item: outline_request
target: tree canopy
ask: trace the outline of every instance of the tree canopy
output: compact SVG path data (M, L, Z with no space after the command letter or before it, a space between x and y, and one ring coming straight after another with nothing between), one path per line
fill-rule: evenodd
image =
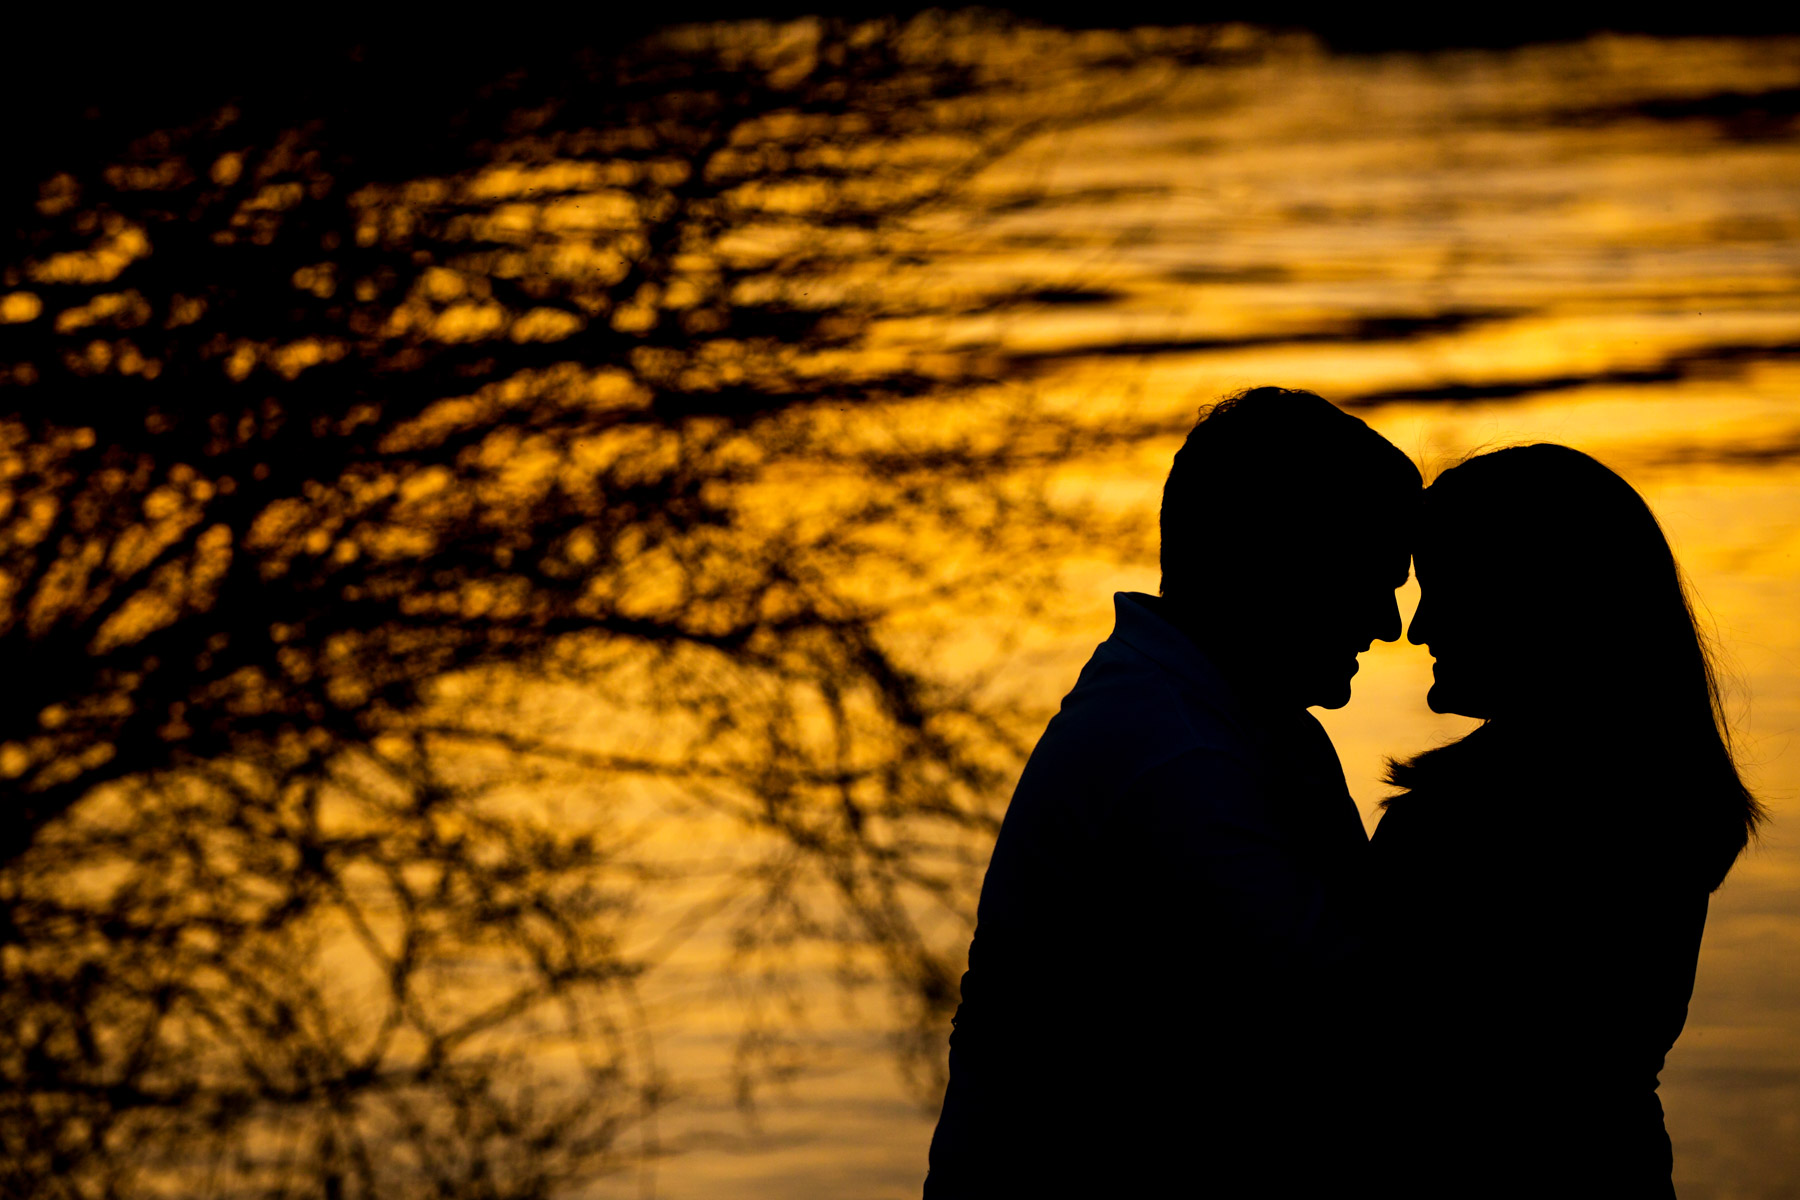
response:
M764 839L691 920L726 914L743 964L769 964L806 941L850 946L879 967L928 1083L963 944L931 933L927 910L967 920L986 847L1037 716L932 650L963 602L1029 612L1054 592L1056 551L1074 539L1134 535L1051 498L1044 473L1076 451L1165 433L1155 424L1086 425L996 378L979 345L942 337L959 320L1064 298L1028 281L964 280L939 271L937 250L1044 196L982 183L985 171L1035 134L1137 104L1174 70L1225 54L1203 32L1067 37L998 18L928 15L914 20L689 26L549 48L463 44L438 55L306 41L260 77L248 61L140 99L119 81L79 115L65 104L35 128L0 204L0 641L11 676L0 727L0 866L4 1188L37 1194L128 1194L206 1176L220 1193L370 1194L421 1177L453 1194L541 1195L655 1147L644 1121L662 1096L634 988L683 921L639 936L665 870L637 851L630 801L650 788ZM1055 37L1064 67L1019 68ZM546 716L562 695L580 695L581 718Z

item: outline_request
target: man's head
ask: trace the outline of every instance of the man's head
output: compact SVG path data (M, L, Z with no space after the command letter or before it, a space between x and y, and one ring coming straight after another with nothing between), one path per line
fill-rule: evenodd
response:
M1177 454L1165 487L1161 515L1163 594L1207 650L1263 696L1282 703L1337 708L1348 702L1357 655L1375 640L1396 641L1402 631L1394 591L1406 581L1423 480L1410 459L1365 424L1310 392L1264 386L1208 406Z

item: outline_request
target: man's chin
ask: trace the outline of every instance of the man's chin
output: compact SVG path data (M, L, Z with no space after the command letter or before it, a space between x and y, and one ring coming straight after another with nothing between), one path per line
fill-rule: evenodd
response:
M1316 697L1308 706L1334 710L1346 706L1350 700L1352 690L1350 681L1346 679L1337 683L1325 685L1317 690Z

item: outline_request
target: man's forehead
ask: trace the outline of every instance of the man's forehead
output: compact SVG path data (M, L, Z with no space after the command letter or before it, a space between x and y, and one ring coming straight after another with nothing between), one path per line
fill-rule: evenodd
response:
M1337 567L1360 567L1370 572L1385 574L1396 571L1405 574L1415 551L1414 531L1403 527L1359 526L1345 524L1326 532L1310 550L1301 550L1303 554L1313 554Z
M1369 547L1397 546L1409 549L1424 527L1418 507L1392 503L1374 503L1349 499L1343 504L1331 506L1321 513L1321 525L1329 537L1339 541Z

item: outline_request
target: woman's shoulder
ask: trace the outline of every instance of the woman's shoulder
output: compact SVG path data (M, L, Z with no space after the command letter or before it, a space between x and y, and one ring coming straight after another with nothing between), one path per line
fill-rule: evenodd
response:
M1445 865L1498 854L1507 838L1506 813L1487 797L1438 786L1410 789L1383 800L1380 817L1371 836L1372 852L1377 862L1392 865L1403 861Z
M1383 824L1397 816L1399 824L1409 826L1419 822L1437 823L1458 819L1490 796L1493 780L1487 742L1481 728L1460 740L1428 750L1410 759L1389 761L1386 782L1400 790L1382 802Z
M1390 854L1431 853L1448 856L1449 869L1487 878L1487 865L1511 878L1552 879L1556 859L1592 842L1576 826L1585 820L1590 808L1578 795L1579 785L1568 773L1514 751L1483 726L1464 738L1389 767L1388 781L1402 790L1385 800L1374 837Z
M1599 747L1583 744L1573 736L1545 737L1497 729L1485 724L1459 740L1429 750L1405 761L1390 761L1387 781L1401 790L1386 806L1425 810L1481 804L1536 823L1548 820L1557 824L1601 807L1585 801L1616 784L1616 767Z

